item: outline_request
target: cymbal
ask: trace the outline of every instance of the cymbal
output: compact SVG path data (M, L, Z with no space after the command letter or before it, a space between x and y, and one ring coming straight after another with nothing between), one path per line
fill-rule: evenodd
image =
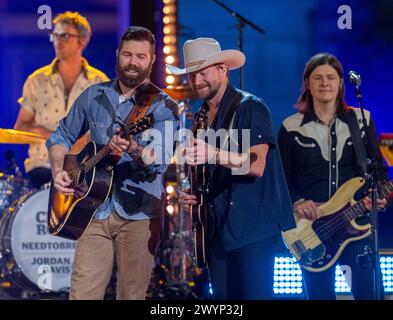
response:
M38 134L32 133L30 132L11 129L1 129L0 127L0 143L22 144L41 143L45 142L45 138Z
M172 99L177 100L194 99L198 99L198 97L191 88L192 87L188 86L181 85L179 86L167 86L169 87L163 89L163 91L169 95Z

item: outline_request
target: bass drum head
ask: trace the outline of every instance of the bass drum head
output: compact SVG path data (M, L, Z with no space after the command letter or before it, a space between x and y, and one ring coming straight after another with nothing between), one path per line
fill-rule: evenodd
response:
M15 202L15 207L10 207L5 213L1 220L8 220L1 223L6 228L2 246L3 258L8 257L7 265L14 265L14 268L7 268L9 278L11 283L14 282L22 289L29 291L44 292L67 292L70 286L72 266L77 242L50 235L47 228L47 212L49 196L49 185L46 186L38 191L22 197L19 201ZM5 250L8 254L3 254Z

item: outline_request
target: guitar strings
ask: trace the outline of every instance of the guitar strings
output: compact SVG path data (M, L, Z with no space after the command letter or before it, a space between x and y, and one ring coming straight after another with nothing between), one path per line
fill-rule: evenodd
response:
M341 227L340 224L334 225L334 224L338 219L340 223L342 221L345 225L346 223L347 222L343 221L342 220L342 215L338 215L338 216L334 218L329 222L328 222L323 226L315 229L315 232L318 232L325 228L323 227L326 225L330 226L329 225L329 224L334 227L330 230L327 230L327 233L338 230ZM362 210L366 213L367 210L361 200L360 200L346 209L342 212L345 216L345 218L348 218L347 213L351 213L351 209L353 210L354 207L360 205ZM392 188L393 186L393 181L389 182L382 185L382 188L383 186L389 195L390 193L389 187ZM304 241L308 240L308 238L315 238L315 234L311 233L306 236L305 235ZM350 220L347 219L348 222L352 222L356 217L356 216ZM325 234L321 233L321 235L326 235L326 231ZM339 228L333 228L337 226L339 226Z
M351 209L352 211L355 206L360 206L365 213L367 210L362 202L363 201L358 201L352 205L348 208L343 211L342 214L334 218L329 222L327 222L322 226L314 230L314 233L310 233L304 236L303 242L308 246L311 246L320 242L319 237L323 237L330 233L334 232L338 230L349 222L350 223L355 220L356 216L350 220L348 220L347 213L351 213ZM393 182L388 182L382 186L390 193L387 184L392 185ZM317 233L325 228L326 224L329 228L329 229L317 235ZM344 221L342 215L346 216Z

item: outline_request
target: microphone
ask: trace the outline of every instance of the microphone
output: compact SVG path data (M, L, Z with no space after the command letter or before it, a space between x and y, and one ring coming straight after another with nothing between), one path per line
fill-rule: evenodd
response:
M350 71L348 74L348 79L350 82L350 83L355 85L358 86L361 84L361 78L360 74L359 74L355 71Z

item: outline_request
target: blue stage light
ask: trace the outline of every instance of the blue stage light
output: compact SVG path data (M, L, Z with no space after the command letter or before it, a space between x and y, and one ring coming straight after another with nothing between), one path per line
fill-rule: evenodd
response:
M301 269L299 265L293 257L275 257L274 274L274 281L273 288L275 294L280 296L291 295L302 295L304 291ZM383 278L383 282L385 293L393 293L393 256L380 256L381 270ZM339 266L337 266L335 272L335 292L338 294L350 293L350 289L342 272Z

